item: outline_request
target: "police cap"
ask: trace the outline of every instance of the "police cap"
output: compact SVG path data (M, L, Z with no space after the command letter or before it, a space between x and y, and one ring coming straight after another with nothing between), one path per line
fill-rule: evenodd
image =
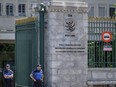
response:
M5 65L10 67L10 64L7 64Z
M38 63L36 67L41 67L40 63L39 65Z

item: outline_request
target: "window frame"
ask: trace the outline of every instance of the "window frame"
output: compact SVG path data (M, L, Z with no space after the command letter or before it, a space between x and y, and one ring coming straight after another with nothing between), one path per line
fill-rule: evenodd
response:
M107 5L105 4L98 4L98 12L98 16L103 17L106 17L107 15ZM104 8L104 12L102 13L105 15L102 15L104 16L100 15L100 9L99 8Z
M106 15L105 11L105 7L100 6L100 7L97 8L99 9L98 12L100 17L105 17ZM101 13L102 10L102 15ZM100 10L101 10L101 11L100 12ZM104 11L104 12L103 13L103 11Z
M114 7L111 3L109 6L109 10L108 14L109 12L109 17L113 17L115 16L110 16L110 8L114 8L115 10L113 11L116 11L116 7ZM115 14L114 13L114 15L115 15Z
M13 3L7 3L6 6L6 15L9 16L14 16L14 7Z
M93 6L91 6L89 10L89 13L88 14L90 17L95 15L95 11L94 13L95 9L95 7ZM92 8L93 8L94 9L92 9ZM93 10L93 13L92 11Z
M109 15L110 17L114 17L115 15L115 13L114 13L116 10L116 8L114 7L109 7ZM111 10L111 8L115 10L114 11L112 14L111 12L110 8Z
M26 4L22 3L21 3L19 4L18 5L18 10L19 16L26 16Z

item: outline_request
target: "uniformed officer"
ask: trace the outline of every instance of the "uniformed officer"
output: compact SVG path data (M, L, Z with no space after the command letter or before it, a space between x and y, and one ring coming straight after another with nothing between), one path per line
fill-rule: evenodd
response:
M12 87L12 82L13 76L13 72L10 68L10 64L6 64L6 68L3 72L4 82L4 87Z
M34 69L30 75L31 78L34 82L33 87L42 87L43 77L43 72L40 64L38 64L35 70Z

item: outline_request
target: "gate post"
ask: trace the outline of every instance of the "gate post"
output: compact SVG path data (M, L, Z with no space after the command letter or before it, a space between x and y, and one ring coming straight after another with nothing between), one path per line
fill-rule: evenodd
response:
M87 3L83 2L80 1L82 0L53 0L50 4L47 9L47 16L48 24L47 22L48 27L45 32L45 43L46 49L45 54L47 74L46 73L47 83L48 87L87 87L86 80L87 82L87 50L88 32L88 22L87 7L88 7Z
M40 5L39 16L39 20L38 18L39 22L39 36L40 40L39 47L40 51L39 49L40 60L40 63L42 66L43 71L44 69L44 22L45 10L46 12L44 4L42 4Z

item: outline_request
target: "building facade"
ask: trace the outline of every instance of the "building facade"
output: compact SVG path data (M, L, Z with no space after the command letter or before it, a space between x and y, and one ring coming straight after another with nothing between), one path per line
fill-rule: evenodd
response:
M87 2L89 6L89 14L87 15L91 16L102 17L113 17L114 16L114 12L116 9L114 6L113 8L113 4L116 3L116 1L114 0L109 0L111 1L107 0L96 0L98 1L94 0L87 0Z
M37 6L38 4L36 3L40 2L38 3L42 2L41 0L37 1L38 0L9 0L11 1L7 0L1 0L0 3L0 31L3 33L1 34L2 36L2 34L6 32L10 32L10 35L11 35L12 32L12 36L9 37L9 36L7 37L3 35L3 37L1 36L0 38L1 41L2 39L5 40L5 38L10 40L11 37L13 41L15 39L14 34L15 26L14 28L15 19L20 18L26 17L30 17L30 16L34 15L32 8ZM112 17L114 16L114 12L116 9L116 8L112 6L116 1L114 0L109 0L111 1L107 0L108 1L104 0L82 0L87 2L89 7L88 10L89 11L88 14L89 16L102 17ZM43 2L47 3L45 2L50 2L46 0ZM14 20L14 22L11 22L11 20ZM8 35L9 33L5 34ZM4 20L4 24L3 22Z

